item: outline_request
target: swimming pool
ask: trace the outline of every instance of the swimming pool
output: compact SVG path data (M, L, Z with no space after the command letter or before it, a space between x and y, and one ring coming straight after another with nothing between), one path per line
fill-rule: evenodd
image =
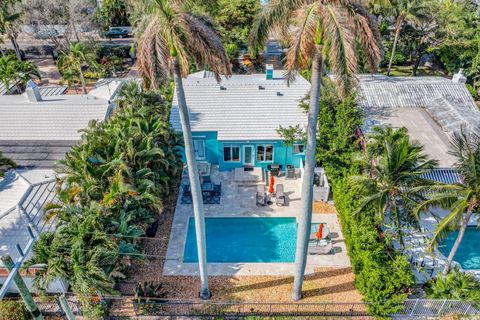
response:
M295 218L248 218L237 217L233 218L205 218L207 251L207 261L210 263L235 263L242 262L246 263L269 262L294 262L295 256L297 226ZM185 245L184 256L184 262L198 262L195 233L194 218L190 218L188 224L188 231Z
M456 253L454 257L454 261L458 262L463 269L467 270L480 269L480 230L475 227L467 227L464 236ZM440 244L439 249L442 254L448 257L450 251L455 241L458 234L458 230L449 234Z

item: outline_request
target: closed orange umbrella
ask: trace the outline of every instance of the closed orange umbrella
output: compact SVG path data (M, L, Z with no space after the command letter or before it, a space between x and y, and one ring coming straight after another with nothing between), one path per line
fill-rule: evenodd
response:
M316 233L316 238L319 240L321 240L323 235L323 229L324 225L322 224L320 224L318 228L318 231Z
M273 176L271 175L270 174L269 187L268 192L271 194L275 193L274 192L274 183L275 181Z

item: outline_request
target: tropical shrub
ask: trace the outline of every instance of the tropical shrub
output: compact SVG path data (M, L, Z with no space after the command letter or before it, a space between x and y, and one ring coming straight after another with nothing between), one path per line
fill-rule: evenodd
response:
M0 320L29 320L33 318L30 313L27 309L23 301L6 300L2 300L0 303Z
M461 272L457 269L453 269L446 275L441 274L431 280L426 286L426 292L428 297L434 299L450 299L474 302L478 308L480 305L480 282L471 274Z
M354 129L362 124L362 116L357 108L354 96L350 96L343 100L336 95L334 87L326 81L321 97L321 107L317 143L317 161L324 166L332 187L335 204L338 213L355 277L356 288L363 294L365 301L370 303L369 312L378 317L385 317L399 310L401 303L407 296L408 289L413 283L413 276L407 260L401 255L395 252L388 237L383 234L380 227L381 223L371 205L365 206L359 214L353 215L361 200L361 195L354 191L351 184L351 177L359 174L360 170L353 159L358 147L353 136Z
M3 178L8 170L12 169L16 167L16 163L12 160L4 156L3 155L1 151L0 152L0 178Z
M159 94L143 92L133 81L124 87L117 107L110 119L101 123L94 121L85 129L80 143L72 148L61 162L60 176L57 189L59 202L46 206L48 219L57 218L57 231L42 234L33 250L33 256L27 265L43 264L47 267L37 274L35 284L40 289L45 289L49 282L58 277L68 281L72 289L86 305L92 304L91 297L101 294L114 294L115 279L124 278L133 258L143 259L138 237L144 235L146 230L157 218L162 207L162 199L169 195L176 186L182 166L179 152L180 138L169 126L168 118L170 109Z

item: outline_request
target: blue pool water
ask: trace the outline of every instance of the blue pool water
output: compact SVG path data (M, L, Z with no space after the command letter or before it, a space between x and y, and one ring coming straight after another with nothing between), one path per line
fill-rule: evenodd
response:
M295 218L205 218L206 227L207 261L211 263L242 262L249 263L262 262L294 262L295 258L295 251L297 226ZM188 226L188 230L184 254L184 262L198 262L195 232L194 219L190 218Z
M463 269L469 270L476 269L480 269L480 230L475 227L468 227L465 232L464 236L461 243L454 257L454 261L459 262ZM439 249L443 255L447 257L455 241L458 234L458 231L449 234L440 244Z

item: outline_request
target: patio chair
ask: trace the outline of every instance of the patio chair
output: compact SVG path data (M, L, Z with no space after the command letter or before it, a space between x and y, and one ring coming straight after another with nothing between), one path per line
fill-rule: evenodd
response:
M286 204L286 197L284 193L284 188L283 184L277 184L276 189L276 204L279 206L285 206Z
M319 254L317 255L323 254L327 254L332 253L333 248L332 241L326 240L320 240L318 243L312 242L309 244L308 249L308 254Z
M220 184L214 184L214 190L213 192L215 196L221 196L221 189L222 183L218 183Z
M256 204L262 206L266 206L267 202L267 198L266 189L265 185L258 185L257 187L256 200Z

